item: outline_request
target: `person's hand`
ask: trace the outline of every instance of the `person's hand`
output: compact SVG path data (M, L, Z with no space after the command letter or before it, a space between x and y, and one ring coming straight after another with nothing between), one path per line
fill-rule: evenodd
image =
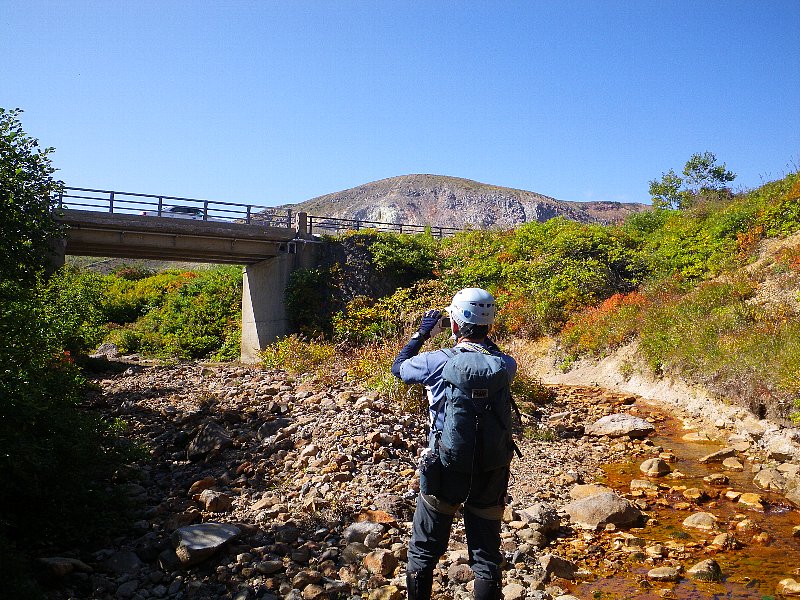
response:
M426 337L430 337L437 334L441 331L440 322L442 313L438 310L429 310L424 313L419 329L420 334Z

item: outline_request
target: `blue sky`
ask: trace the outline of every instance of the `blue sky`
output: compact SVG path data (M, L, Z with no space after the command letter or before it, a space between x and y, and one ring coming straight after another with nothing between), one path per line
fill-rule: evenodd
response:
M739 176L733 186L751 187L795 169L800 157L800 1L732 1L566 0L513 2L359 1L80 1L0 0L0 107L22 107L25 130L56 150L53 161L66 185L275 205L299 201L386 177L414 173L450 175L534 191L567 200L649 201L647 182L672 167L679 171L692 152L711 151Z

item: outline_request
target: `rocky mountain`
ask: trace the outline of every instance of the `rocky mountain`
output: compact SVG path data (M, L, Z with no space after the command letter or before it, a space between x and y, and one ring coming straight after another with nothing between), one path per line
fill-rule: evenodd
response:
M650 209L646 204L599 201L593 202L579 202L563 201L533 192L486 184L466 179L438 175L416 174L384 179L339 192L328 194L286 207L298 211L304 211L311 215L368 221L423 225L428 224L446 227L504 228L534 221L543 222L557 216L561 216L584 223L607 223L619 221L629 214Z

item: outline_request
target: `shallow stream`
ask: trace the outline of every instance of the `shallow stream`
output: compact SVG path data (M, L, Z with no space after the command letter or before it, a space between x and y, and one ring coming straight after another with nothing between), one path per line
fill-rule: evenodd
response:
M650 437L654 444L675 455L679 460L671 464L672 469L683 474L680 478L670 476L650 481L675 487L698 488L720 497L709 499L698 506L689 504L678 490L659 494L658 501L647 499L649 520L645 527L627 531L646 540L648 545L654 543L679 543L686 547L686 559L680 562L687 569L701 560L712 558L719 563L723 574L723 583L702 583L684 577L677 583L646 582L648 570L668 562L657 561L655 565L645 561L642 553L630 555L624 568L607 577L584 582L572 587L571 593L581 598L615 599L620 598L674 598L678 599L729 598L765 600L778 597L775 592L778 581L790 577L800 581L800 538L793 536L793 527L800 525L800 510L794 509L780 496L762 491L753 484L754 473L752 462L742 460L744 472L723 471L720 464L702 464L698 459L724 447L717 442L693 442L682 439L687 432L679 420L665 415L665 419L656 425L658 431ZM629 493L631 479L646 479L638 469L643 459L637 459L632 462L606 465L601 481L625 496ZM719 530L708 533L685 528L682 523L685 518L696 511L707 511L718 517ZM760 494L767 504L764 512L747 509L725 497L724 492L729 489L744 493L751 492ZM745 545L740 549L714 552L704 544L726 530L732 533ZM767 542L753 542L754 532L742 533L734 527L744 516L756 523L758 530L767 534ZM711 486L703 478L716 473L725 473L730 482L720 487Z

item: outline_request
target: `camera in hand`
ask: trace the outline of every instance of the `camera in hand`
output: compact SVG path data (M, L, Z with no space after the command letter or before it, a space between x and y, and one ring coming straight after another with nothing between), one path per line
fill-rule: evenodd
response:
M449 329L451 325L450 318L447 316L442 316L440 320L439 325L442 329Z

